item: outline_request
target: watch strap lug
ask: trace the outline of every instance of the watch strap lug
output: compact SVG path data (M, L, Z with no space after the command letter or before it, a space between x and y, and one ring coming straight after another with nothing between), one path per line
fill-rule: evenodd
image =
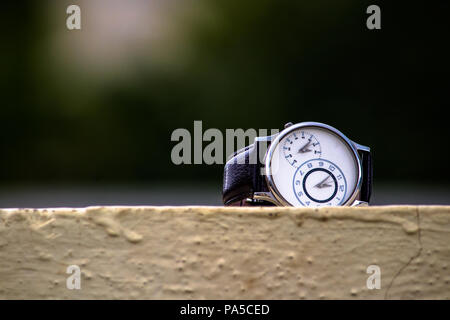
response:
M355 145L354 146L357 150L358 151L370 152L371 151L370 147L359 144L353 141L351 142Z
M353 202L354 203L350 205L353 207L364 207L369 206L369 203L365 201L355 200L357 201Z

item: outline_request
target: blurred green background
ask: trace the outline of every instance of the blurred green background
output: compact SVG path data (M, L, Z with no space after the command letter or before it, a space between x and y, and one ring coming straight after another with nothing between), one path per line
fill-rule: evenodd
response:
M192 133L194 120L202 120L204 130L208 128L282 128L285 122L318 121L332 125L357 142L371 147L374 155L375 183L382 185L413 184L449 187L450 175L448 164L450 130L446 113L449 107L448 36L448 5L444 2L417 3L406 1L325 0L303 1L280 0L239 1L231 0L129 0L25 1L5 3L1 13L2 25L0 135L0 183L3 190L30 185L157 185L161 184L212 185L220 196L223 166L219 165L173 165L169 154L175 143L170 141L172 130L187 127ZM69 31L66 27L66 8L70 3L81 6L82 30ZM382 15L382 30L366 29L366 8L371 4L379 4Z

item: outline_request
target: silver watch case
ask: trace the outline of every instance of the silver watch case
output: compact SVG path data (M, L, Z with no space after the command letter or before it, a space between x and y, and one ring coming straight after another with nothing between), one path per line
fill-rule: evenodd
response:
M335 128L325 124L317 122L304 122L290 125L278 134L270 137L272 141L264 159L264 172L267 185L270 192L255 192L253 196L254 200L268 201L278 206L294 206L284 199L277 189L272 176L271 169L271 161L276 147L281 140L292 132L300 128L314 126L326 129L337 135L339 137L346 143L352 151L357 163L358 171L358 179L357 184L352 194L342 206L365 206L369 203L359 200L360 196L362 183L362 160L358 152L359 150L370 152L370 148L356 143L347 138L345 135ZM269 137L261 137L261 140L265 140Z

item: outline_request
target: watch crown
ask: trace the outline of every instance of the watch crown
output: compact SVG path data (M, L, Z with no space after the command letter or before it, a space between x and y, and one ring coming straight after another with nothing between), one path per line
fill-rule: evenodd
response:
M284 127L285 129L293 125L293 123L291 122L289 122L285 124Z

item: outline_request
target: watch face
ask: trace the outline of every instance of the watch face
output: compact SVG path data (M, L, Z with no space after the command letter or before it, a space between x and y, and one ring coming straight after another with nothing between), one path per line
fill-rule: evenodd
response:
M358 184L360 169L355 149L350 145L350 141L337 130L329 126L318 123L305 123L291 126L280 133L271 145L266 162L266 172L268 179L268 183L276 197L282 202L295 206L304 206L311 207L344 205L353 196Z

